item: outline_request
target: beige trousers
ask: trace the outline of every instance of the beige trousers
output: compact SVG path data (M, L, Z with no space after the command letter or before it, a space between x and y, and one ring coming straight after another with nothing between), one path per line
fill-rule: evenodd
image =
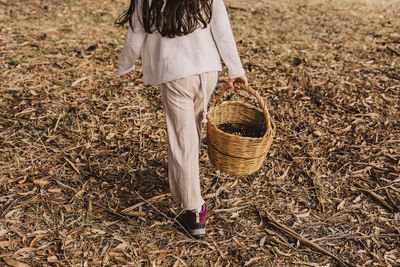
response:
M205 203L201 195L199 176L199 152L201 137L202 123L205 122L205 117L208 102L218 80L218 72L215 71L192 76L165 83L161 85L161 94L165 112L166 118L168 137L168 172L170 189L174 200L182 203L184 209L190 210L199 208Z

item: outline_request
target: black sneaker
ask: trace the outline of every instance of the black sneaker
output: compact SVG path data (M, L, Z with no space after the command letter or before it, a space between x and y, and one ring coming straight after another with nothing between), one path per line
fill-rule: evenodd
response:
M189 210L187 210L184 218L186 229L190 234L192 236L195 238L201 238L206 236L206 219L207 215L206 204L204 203L202 207L202 211L197 213L198 212L193 212Z

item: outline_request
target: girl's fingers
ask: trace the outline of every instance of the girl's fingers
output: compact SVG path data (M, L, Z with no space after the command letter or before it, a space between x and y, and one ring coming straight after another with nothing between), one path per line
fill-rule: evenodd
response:
M229 84L230 88L235 89L233 88L237 88L236 85L232 84L234 83L232 82L227 83Z
M121 76L122 78L127 79L131 77L133 73L134 72L131 72L127 73Z
M230 87L230 88L234 89L235 87L233 83L234 83L234 80L229 78L228 80L228 84Z
M229 86L232 88L240 89L240 86L234 83L241 83L247 86L248 86L248 81L246 76L240 76L242 77L238 77L234 79L230 79L229 77L228 82Z

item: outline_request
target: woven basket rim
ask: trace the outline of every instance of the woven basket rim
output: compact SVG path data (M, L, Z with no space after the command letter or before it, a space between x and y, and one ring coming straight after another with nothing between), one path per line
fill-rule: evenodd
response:
M275 129L275 127L274 123L271 124L271 128L265 130L264 136L260 137L248 137L240 136L228 133L223 131L218 128L212 120L210 120L210 116L209 113L212 113L214 108L215 109L219 107L219 106L226 105L239 105L243 106L247 108L253 109L263 113L262 109L250 104L241 102L239 101L225 101L223 102L217 106L212 107L208 113L207 114L207 121L210 125L211 127L215 128L218 133L227 136L232 137L239 138L243 140L259 140L264 139L271 136ZM267 122L265 121L266 127L267 129L268 125Z
M251 109L255 109L260 112L263 113L263 110L260 108L251 104L240 101L234 100L228 100L230 101L225 101L215 106L210 107L210 111L207 112L213 111L213 110L220 107L220 106L231 105L240 105L251 108Z

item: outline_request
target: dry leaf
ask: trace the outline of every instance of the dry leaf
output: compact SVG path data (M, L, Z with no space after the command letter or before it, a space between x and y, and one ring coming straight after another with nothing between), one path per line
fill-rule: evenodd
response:
M352 201L355 203L359 202L361 200L361 196L363 195L359 195Z
M27 264L22 262L17 261L13 259L7 257L3 257L2 260L8 264L9 266L16 267L28 267L31 266Z
M303 213L297 213L293 214L296 216L294 217L301 218L305 218L309 216L310 215L310 211Z
M0 248L4 248L12 246L12 242L10 241L0 241Z
M30 246L31 248L35 246L37 242L41 240L42 239L48 235L46 234L40 234L34 238L30 243Z
M259 244L260 247L263 247L265 243L266 239L266 236L265 236L261 238Z
M18 192L18 195L22 196L26 196L30 195L35 194L38 188L36 187L34 187L31 191L25 192Z
M346 202L346 200L341 201L338 205L337 208L338 211L342 210Z
M33 183L43 187L51 183L50 181L45 178L37 180L33 180Z
M124 242L120 244L115 247L114 250L117 251L119 250L122 251L126 250L129 246L129 243L125 242Z
M76 86L81 82L89 78L88 76L84 77L83 77L75 81L71 84L71 87L75 87Z
M1 229L0 232L0 238L8 233L8 230L4 229Z
M123 257L115 257L115 260L119 261L117 262L129 263L129 261Z
M320 131L314 131L313 133L314 135L319 137L323 135L322 134Z
M38 251L38 249L36 248L28 247L24 247L26 248L22 248L13 253L13 257L14 256L21 254L28 253L32 253Z
M57 257L58 256L49 256L47 259L47 261L51 263L55 263L59 261Z
M4 217L6 218L10 218L16 214L20 212L20 209L14 209L16 210L12 210L7 213Z
M246 262L245 263L243 266L249 266L253 263L262 259L264 257L258 256L252 258Z
M311 262L300 261L296 261L292 263L297 264L300 266L307 266L318 267L322 266L320 264Z
M61 188L49 188L47 191L51 193L61 193L62 192Z

